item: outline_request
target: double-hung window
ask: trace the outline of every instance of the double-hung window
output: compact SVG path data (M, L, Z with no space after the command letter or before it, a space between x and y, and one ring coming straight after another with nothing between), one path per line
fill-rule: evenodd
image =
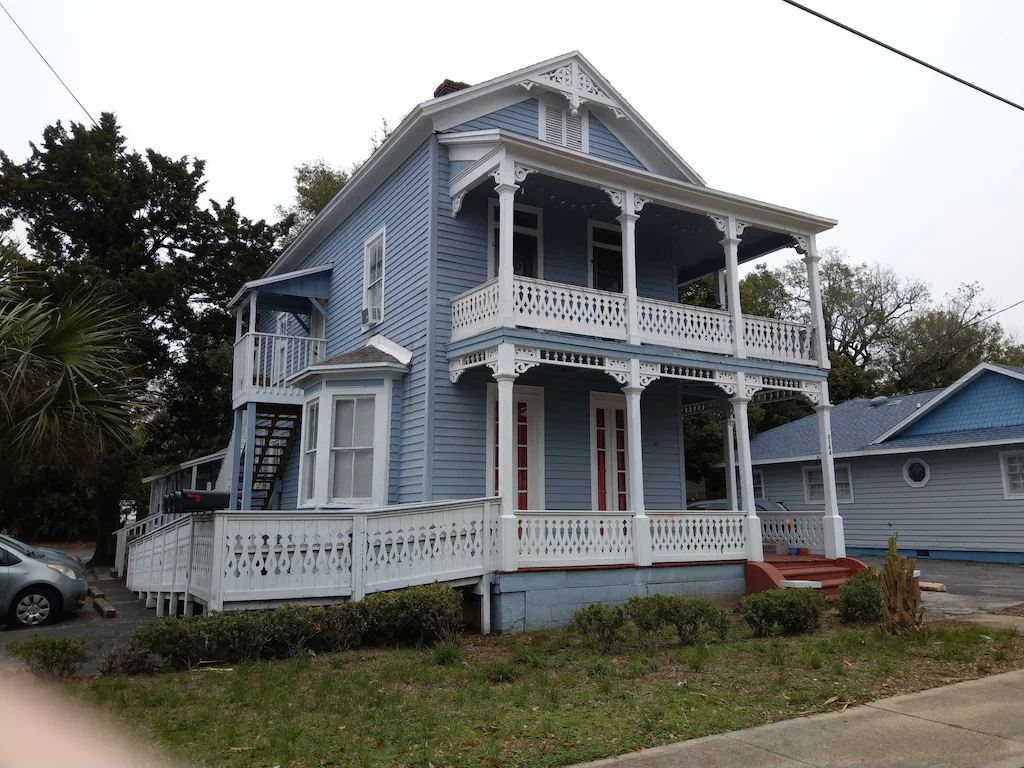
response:
M383 321L385 261L385 232L382 228L370 238L364 245L364 284L362 322L363 326L373 326Z
M1006 499L1013 499L1024 498L1024 452L1005 452L1000 455L1004 488L1004 495Z
M804 467L804 476L805 500L807 504L825 501L823 474L821 469L817 467ZM848 463L841 465L835 465L836 487L837 502L844 503L854 502L851 467Z
M764 488L763 472L760 470L756 470L752 471L753 481L754 499L761 500L766 499Z
M316 399L306 405L304 424L304 432L302 466L302 502L312 502L315 498L315 488L319 411L319 403Z
M516 276L542 279L543 261L542 242L543 214L540 208L516 204L514 208L513 225L513 269ZM490 241L489 278L497 277L499 271L500 253L500 205L493 198L490 202Z
M588 221L590 249L590 271L591 287L600 290L622 293L623 289L622 233L620 226Z
M331 500L358 503L371 502L373 497L375 431L375 400L373 396L347 397L334 398L331 451Z

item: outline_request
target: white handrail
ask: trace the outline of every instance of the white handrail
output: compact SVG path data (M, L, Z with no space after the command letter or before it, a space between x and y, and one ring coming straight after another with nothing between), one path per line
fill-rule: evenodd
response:
M300 392L287 382L290 377L324 357L327 344L323 338L301 337L263 333L246 333L234 344L233 397L239 398L254 394L271 395L292 395L299 396Z

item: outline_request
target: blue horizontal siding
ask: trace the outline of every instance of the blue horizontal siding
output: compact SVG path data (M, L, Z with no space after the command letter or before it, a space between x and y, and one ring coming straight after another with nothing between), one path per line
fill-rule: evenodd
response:
M430 369L426 344L429 251L428 242L429 212L429 187L432 174L428 139L299 265L299 269L333 262L326 331L328 356L363 347L371 335L382 334L411 350L413 354L410 372L402 387L401 425L398 452L398 501L402 503L420 501L424 493L426 378ZM382 227L386 227L384 321L365 331L361 326L364 242Z
M528 98L515 104L485 115L454 127L449 131L458 132L492 129L496 128L506 130L535 138L538 136L538 103L536 98Z
M643 169L645 167L595 115L589 113L589 153L596 157L632 167Z

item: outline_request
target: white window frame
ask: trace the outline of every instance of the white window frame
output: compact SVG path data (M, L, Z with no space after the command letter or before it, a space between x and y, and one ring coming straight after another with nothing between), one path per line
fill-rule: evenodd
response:
M371 248L379 239L381 246L381 273L379 281L380 285L380 319L361 324L364 330L375 326L383 322L385 307L386 247L386 227L381 227L368 238L364 243L363 276L363 286L362 309L366 310L371 308L368 303L369 293L371 286L369 279L369 263Z
M852 468L851 464L847 463L843 463L834 465L836 476L836 501L840 504L851 504L855 502L854 494ZM809 505L821 504L825 501L823 492L823 499L812 499L810 493L810 484L809 477L811 472L816 471L824 474L820 465L809 465L803 467L803 482L805 503ZM840 496L838 488L838 475L840 471L846 471L849 477L850 495L847 499Z
M315 504L317 496L317 470L319 455L319 435L321 425L319 419L320 400L318 395L307 399L303 404L301 428L299 475L299 491L297 495L299 506L309 506ZM315 446L309 447L309 437L310 412L313 408L317 408ZM310 494L305 493L309 479L309 469L306 458L309 453L313 453L313 486Z
M755 469L752 472L754 492L754 497L755 501L761 500L762 501L767 499L767 496L764 485L764 475L763 470ZM758 488L760 485L760 495L758 495Z
M905 462L903 466L903 477L905 481L909 486L917 488L926 486L930 479L930 466L928 462L922 458L918 457L912 457ZM916 463L920 463L925 469L925 476L923 480L919 482L913 481L909 474L909 468Z
M594 289L594 242L593 233L594 229L602 229L610 231L618 232L621 237L622 231L621 226L617 224L610 224L595 220L588 220L587 235L588 239L587 252L588 287ZM616 250L615 246L601 243L601 247L610 250ZM618 249L621 261L622 246L620 245ZM624 288L625 270L623 264L623 286Z
M629 482L629 459L631 447L629 441L629 419L625 395L616 393L590 392L590 405L588 413L590 434L590 460L591 510L598 512L597 453L597 433L595 412L599 408L621 409L624 413L624 440L626 471L627 512L635 506L632 489ZM617 497L617 483L615 462L606 462L606 492L613 488ZM620 513L619 509L608 509L607 513ZM614 421L611 426L612 433L615 429Z
M513 401L526 401L528 408L528 457L530 477L528 493L528 507L533 510L545 510L545 488L546 484L545 455L544 388L535 386L513 385ZM488 497L495 495L494 471L493 460L495 449L494 427L496 416L497 384L487 383L486 432L486 493ZM539 479L539 483L534 481L534 476Z
M1024 451L1018 450L1004 451L999 453L1001 473L1003 483L1004 497L1007 500L1011 500L1024 499L1024 493L1012 491L1010 479L1009 464L1010 457L1024 459Z
M304 402L304 419L310 403L317 402L319 411L315 465L314 495L312 499L303 497L306 479L305 461L300 461L300 473L299 508L385 506L388 502L388 488L390 472L391 421L393 380L387 377L381 386L346 386L343 382L337 386L326 386L326 382ZM333 479L333 434L334 402L339 399L365 398L374 397L374 442L372 495L368 498L344 499L331 496ZM302 435L301 448L303 459L307 451L307 433L304 421Z
M537 240L537 280L544 279L543 223L543 208L516 203L514 206L514 210L537 215L537 229L514 225L512 230L516 233L531 235L535 236ZM496 277L495 268L495 240L500 235L497 231L498 223L495 213L499 206L499 200L495 198L490 198L488 204L487 272L488 281Z
M569 111L555 100L542 97L538 99L538 139L546 143L573 151L581 151L566 146L566 121ZM560 112L562 127L562 139L560 144L555 144L547 140L545 129L548 110ZM581 121L582 143L582 152L589 154L589 112L585 106L580 106L578 111Z

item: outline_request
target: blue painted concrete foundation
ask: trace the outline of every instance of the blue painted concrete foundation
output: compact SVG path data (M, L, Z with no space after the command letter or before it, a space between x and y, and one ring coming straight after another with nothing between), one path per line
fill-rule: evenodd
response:
M1024 552L959 551L939 550L932 549L924 550L909 548L898 548L898 555L922 559L967 561L993 563L1024 564ZM883 548L848 548L847 552L850 556L867 555L885 557L888 551Z
M528 571L495 575L492 585L492 628L502 634L556 628L567 625L576 610L591 603L622 604L632 595L661 594L704 597L711 600L734 598L745 595L744 565L740 563L679 566L577 570Z

